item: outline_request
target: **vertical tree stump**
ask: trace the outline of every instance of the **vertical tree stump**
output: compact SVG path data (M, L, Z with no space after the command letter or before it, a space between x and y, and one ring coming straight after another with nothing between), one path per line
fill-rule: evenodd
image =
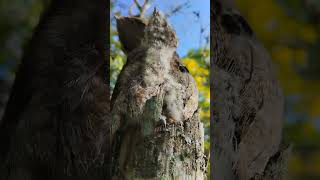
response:
M144 34L141 46L134 48L124 45L128 57L127 62L119 76L115 90L113 94L111 106L113 117L121 117L118 119L113 118L114 126L118 128L114 136L113 143L114 141L113 179L134 179L143 180L150 179L203 180L205 177L206 163L204 153L204 134L203 125L200 121L198 107L198 91L197 93L195 82L182 63L175 51L176 44L169 44L175 42L174 35L165 21L155 9L151 19L145 26L139 25L143 22L136 18L118 18L118 30L121 43L127 42L133 45L141 43L131 42L136 40L135 34L131 34L130 28L134 28L134 32L140 31L142 32L137 34ZM142 113L139 116L139 123L133 123L125 125L128 121L132 122L130 114L132 109L134 115L138 109L129 105L136 104L143 107ZM172 118L164 112L171 111L176 120L179 116L174 116L177 112L181 114L182 119L178 121L170 122ZM131 82L144 82L137 86L141 89L139 96L131 95L136 91L128 91L138 85ZM127 97L142 97L146 97L146 102L134 103L136 99ZM156 72L152 76L153 81L149 82L146 76L151 72ZM153 86L145 85L154 81L160 81L164 78L162 82ZM182 109L172 104L180 101L184 103ZM159 29L164 29L164 32L154 33L147 34L150 31ZM172 89L166 89L166 83L173 83ZM158 51L150 50L149 44L152 46L157 46ZM155 88L155 94L149 96L147 93ZM175 88L174 95L168 95ZM174 51L165 49L172 46ZM136 77L142 77L138 80L131 80ZM168 60L168 64L161 63ZM127 39L130 35L135 37ZM127 31L122 31L124 26ZM122 97L124 102L120 101ZM171 97L173 101L169 102ZM118 111L124 111L120 114ZM169 43L167 47L165 43Z
M156 132L151 135L144 137L139 137L132 153L132 159L129 163L125 173L126 179L137 179L141 180L146 179L155 179L196 180L203 180L205 176L205 172L206 166L203 151L204 153L203 144L203 127L199 119L198 112L193 117L184 123L178 126L174 125L169 125L160 132Z

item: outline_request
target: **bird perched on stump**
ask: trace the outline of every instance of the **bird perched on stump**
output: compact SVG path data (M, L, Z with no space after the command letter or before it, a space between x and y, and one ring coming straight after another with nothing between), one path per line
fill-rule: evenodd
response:
M120 146L119 151L120 155L118 160L120 171L124 171L127 163L131 159L132 149L137 142L145 137L155 133L155 127L159 124L174 124L190 118L198 108L198 92L194 80L186 68L181 61L176 51L178 40L174 31L159 11L155 10L147 21L134 17L117 17L119 37L127 56L127 61L118 78L112 97L111 107L112 111L113 124L112 129L114 138L112 139ZM133 27L133 31L126 28Z

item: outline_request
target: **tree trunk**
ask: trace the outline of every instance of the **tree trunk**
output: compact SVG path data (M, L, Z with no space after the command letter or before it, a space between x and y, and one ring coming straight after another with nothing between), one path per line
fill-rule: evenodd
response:
M211 152L213 156L213 162L211 171L213 174L213 179L224 180L238 179L242 180L257 179L282 179L285 171L285 163L289 150L280 148L282 130L283 112L283 98L268 54L257 39L246 21L234 8L232 0L215 0L213 6L213 11L211 11L211 15L214 20L211 25L212 39L212 52L211 81L213 109L211 116L212 122L211 141L212 139Z
M162 16L160 16L156 10L149 21L148 25L142 26L136 26L144 22L134 17L122 17L118 18L118 30L121 43L139 44L141 39L137 39L131 32L138 34L145 32L142 36L142 44L137 47L123 45L128 57L127 62L120 74L113 94L111 107L112 111L113 123L116 130L113 141L115 148L113 152L113 179L137 179L141 180L148 179L173 179L180 180L191 179L204 180L206 167L204 152L204 135L203 126L199 119L198 108L198 93L196 89L195 82L175 52L176 44L171 44L176 41L171 29L165 24ZM140 97L146 98L146 101L140 100ZM164 39L153 37L151 36L164 37ZM139 119L137 122L134 121L135 117ZM161 28L163 31L156 31ZM135 107L142 107L142 111L141 109ZM153 33L154 29L157 33ZM172 51L168 47L172 47Z
M107 44L107 8L108 2L103 0L53 0L49 8L42 17L40 22L25 52L14 83L8 104L1 123L0 132L1 151L0 158L1 165L0 174L1 180L27 180L62 179L109 179L110 174L108 163L110 142L108 136L110 124L109 93L109 65L106 60Z
M195 113L192 118L189 119L180 125L168 125L160 131L152 133L151 135L143 137L134 137L136 143L130 152L131 159L128 163L124 172L115 172L114 180L129 179L127 180L134 179L140 180L155 179L171 180L169 179L182 180L204 180L206 175L205 174L206 166L203 151L203 129L202 124L199 120L198 113ZM126 151L120 148L116 150L119 151L119 160L125 155ZM129 137L123 138L122 143L131 143Z

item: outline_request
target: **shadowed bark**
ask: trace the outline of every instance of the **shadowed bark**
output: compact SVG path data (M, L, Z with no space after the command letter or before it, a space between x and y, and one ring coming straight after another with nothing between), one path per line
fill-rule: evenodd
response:
M212 49L211 84L210 84L212 92L211 100L214 105L211 117L212 121L211 140L212 167L213 179L225 180L238 179L242 180L261 179L269 180L272 179L282 179L285 174L287 157L290 150L280 146L282 139L283 113L283 96L278 84L270 56L262 45L256 38L252 30L244 18L235 9L232 0L215 0L211 11L211 15L214 21L211 25Z
M1 152L0 157L1 166L0 177L4 180L19 180L30 179L34 180L55 179L70 179L74 178L87 179L105 179L110 177L108 164L110 143L108 136L110 124L109 101L109 63L106 58L108 23L107 25L108 2L103 0L54 0L47 11L43 15L25 52L14 83L5 113L1 122L0 131Z

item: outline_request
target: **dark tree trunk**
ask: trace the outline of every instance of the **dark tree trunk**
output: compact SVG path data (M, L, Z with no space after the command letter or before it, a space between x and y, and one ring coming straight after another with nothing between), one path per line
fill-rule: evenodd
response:
M211 25L212 41L212 51L211 82L212 94L211 99L213 103L212 120L211 143L212 167L213 179L224 180L241 179L239 180L263 179L267 180L274 179L282 179L285 173L286 168L285 163L289 150L280 148L282 138L283 104L283 97L277 81L271 61L271 59L266 51L256 38L252 30L244 18L235 10L232 0L216 0L213 4L213 9L211 15L214 21Z
M4 180L21 180L28 179L33 180L78 178L83 179L108 179L109 140L108 136L110 120L109 107L109 66L107 58L108 6L108 2L104 0L53 0L49 8L44 14L25 52L14 83L7 107L1 122L0 130L1 154L0 158L1 166L0 177Z

